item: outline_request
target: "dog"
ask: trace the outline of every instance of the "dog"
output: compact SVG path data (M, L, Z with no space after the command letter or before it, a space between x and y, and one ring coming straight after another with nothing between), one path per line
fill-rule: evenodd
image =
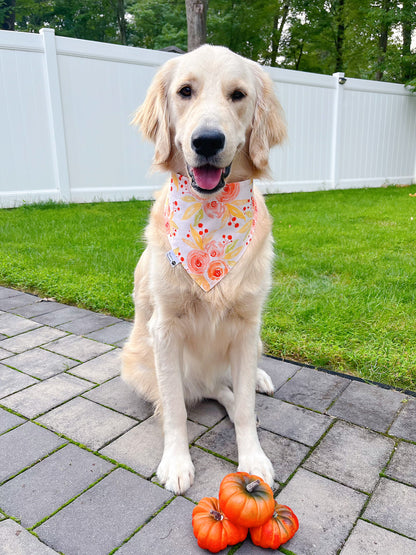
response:
M255 390L272 395L274 390L271 378L256 365L261 352L260 329L262 308L270 287L273 250L271 231L272 223L262 196L252 183L253 179L269 175L268 157L270 148L285 139L286 127L281 107L274 93L271 79L258 64L219 46L204 45L195 50L167 61L155 75L143 104L136 112L133 122L155 146L154 165L156 169L171 172L172 176L154 202L145 234L147 245L136 267L134 281L135 320L132 332L122 351L122 379L153 404L163 420L164 448L156 476L174 494L184 493L194 482L194 467L190 456L187 432L187 406L204 398L214 399L223 405L235 427L239 462L238 469L259 476L272 486L274 474L272 464L261 448L256 429Z

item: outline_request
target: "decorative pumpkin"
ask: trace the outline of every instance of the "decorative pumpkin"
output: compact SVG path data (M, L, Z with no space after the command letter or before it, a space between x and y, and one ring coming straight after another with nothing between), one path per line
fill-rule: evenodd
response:
M272 490L268 484L258 477L244 472L238 472L227 475L221 482L219 492L219 501L221 509L228 518L233 522L239 525L248 527L248 528L262 525L272 517L274 510L275 503Z
M232 522L221 512L219 502L215 497L204 497L193 510L192 517L192 523L194 534L197 539L199 547L203 548L215 553L224 549L229 545L234 545L243 541L247 537L248 531L247 527L240 526Z
M265 548L278 549L280 545L286 542L293 537L299 527L299 523L297 517L289 507L275 502L275 508L271 519L261 526L250 528L250 533L252 541L255 545Z

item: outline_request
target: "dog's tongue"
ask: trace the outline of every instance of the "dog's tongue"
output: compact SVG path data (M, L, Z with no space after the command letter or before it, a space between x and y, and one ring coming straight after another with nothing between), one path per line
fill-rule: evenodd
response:
M222 172L222 168L216 168L212 166L204 166L197 168L193 168L192 171L195 181L199 188L207 190L211 190L215 188L219 183L221 178Z

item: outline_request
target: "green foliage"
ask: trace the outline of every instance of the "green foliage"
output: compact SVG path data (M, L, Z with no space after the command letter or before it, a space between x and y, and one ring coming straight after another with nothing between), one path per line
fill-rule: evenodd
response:
M163 2L156 0L142 0L138 2L130 2L128 5L128 11L131 16L130 30L130 42L135 46L153 49L161 49L165 47L174 45L185 51L187 50L187 30L185 4L184 0L166 0Z
M416 0L404 0L397 2L390 0L251 0L209 0L207 27L208 42L226 46L242 55L266 64L307 71L330 74L336 71L343 71L350 77L387 80L412 84L416 78L416 55L411 40L416 28ZM45 26L53 27L58 35L108 42L126 42L130 45L154 49L160 49L173 45L187 51L186 8L183 0L16 0L16 30L36 31ZM117 16L121 6L125 13L125 31L121 29ZM8 2L0 0L0 23L4 17Z

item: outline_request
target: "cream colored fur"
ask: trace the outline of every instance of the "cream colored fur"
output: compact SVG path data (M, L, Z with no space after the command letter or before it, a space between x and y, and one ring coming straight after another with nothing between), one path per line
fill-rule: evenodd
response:
M273 467L260 446L257 435L255 412L255 390L273 394L273 385L268 375L256 367L262 346L259 338L261 310L270 286L272 256L271 220L261 194L254 190L258 211L256 229L247 251L232 271L209 292L204 292L188 275L181 265L172 268L165 257L170 248L165 229L163 212L168 185L159 194L152 208L146 232L147 246L136 267L134 291L135 311L134 329L123 350L122 378L141 395L153 402L163 417L164 451L157 473L166 488L178 494L187 490L194 480L194 468L189 452L186 422L186 405L204 398L213 398L223 404L235 426L239 457L239 470L262 476L270 485L273 481ZM215 161L218 167L232 166L229 182L267 175L269 148L285 138L285 129L280 106L273 92L272 82L260 66L233 53L222 47L204 46L192 52L170 60L156 74L143 104L135 116L135 123L141 127L144 136L155 143L155 165L162 169L186 174L186 162L193 168L198 162L191 146L191 137L194 130L201 127L221 130L226 138L224 148ZM185 99L178 93L185 86L192 88L192 96ZM245 93L244 99L234 101L231 95L236 89Z

